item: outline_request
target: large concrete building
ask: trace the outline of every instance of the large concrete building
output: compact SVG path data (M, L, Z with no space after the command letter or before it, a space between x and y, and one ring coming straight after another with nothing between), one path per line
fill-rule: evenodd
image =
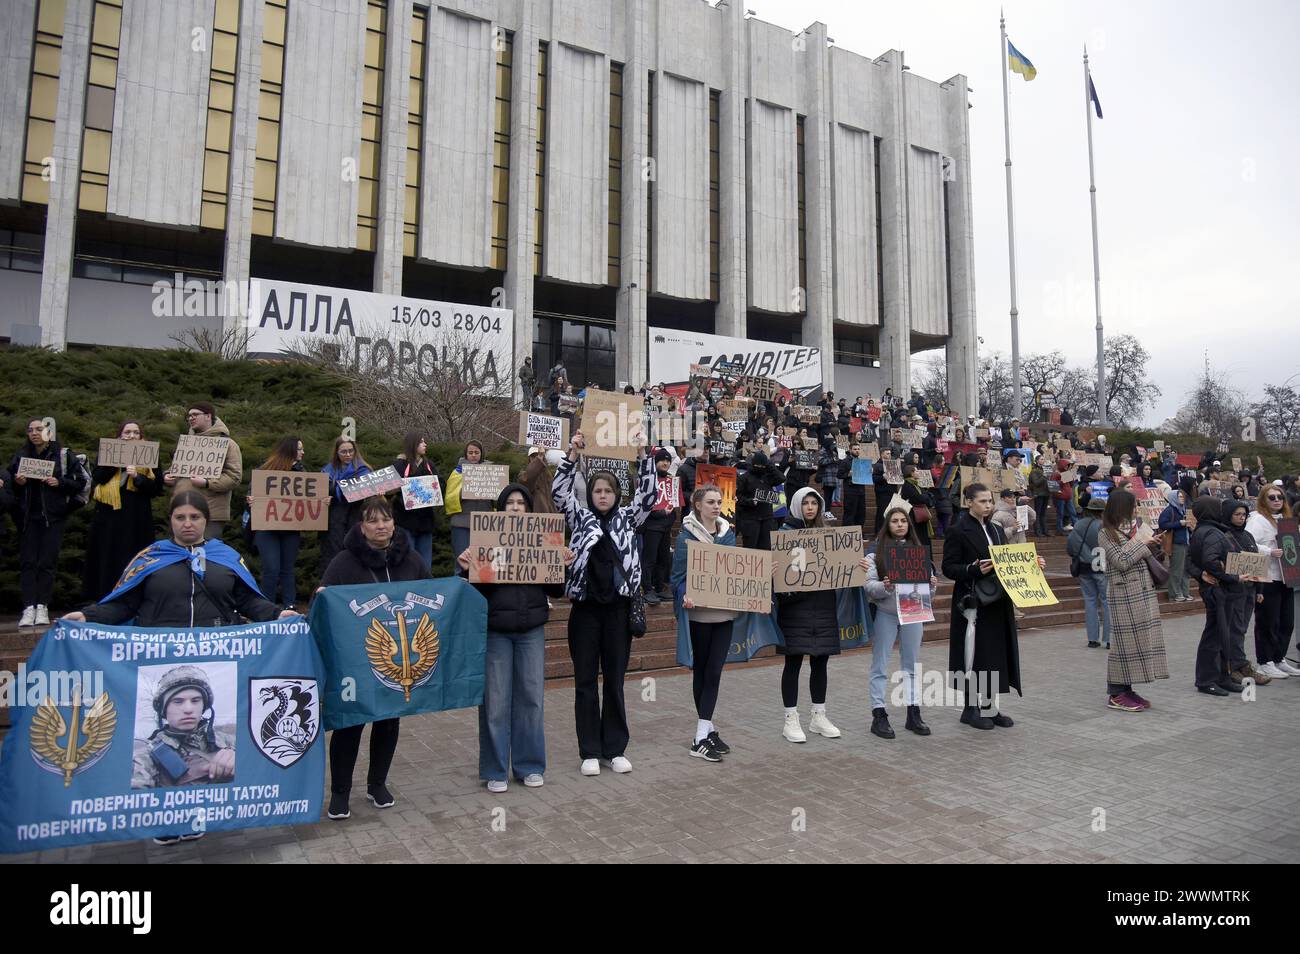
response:
M820 348L825 385L843 394L907 392L912 354L944 346L953 406L975 410L976 352L967 82L961 74L938 83L912 74L896 49L872 58L839 48L819 22L796 34L747 14L743 0L296 0L6 0L0 6L0 337L58 348L89 344L166 347L195 327L216 334L232 322L219 314L157 315L155 283L174 277L232 282L260 278L511 310L515 361L531 354L540 369L562 361L575 381L643 381L647 374L647 327L666 327Z

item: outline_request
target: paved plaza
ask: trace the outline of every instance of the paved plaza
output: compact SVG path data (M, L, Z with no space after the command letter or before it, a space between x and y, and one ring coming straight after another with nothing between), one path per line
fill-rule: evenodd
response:
M662 675L628 680L627 695L632 734L630 775L579 776L570 688L560 685L546 692L549 769L543 789L513 784L505 795L491 795L477 779L477 718L473 709L405 719L390 783L399 803L381 813L364 800L365 744L349 821L216 834L172 849L137 841L11 857L6 861L77 862L833 862L1300 862L1300 677L1258 688L1255 702L1201 696L1190 685L1200 616L1164 620L1172 679L1142 689L1155 708L1130 715L1104 706L1105 651L1087 649L1081 628L1029 631L1020 639L1026 697L1004 704L1016 727L982 732L958 724L959 709L926 709L934 735L924 739L902 730L903 711L890 708L897 740L884 741L869 734L869 652L854 652L831 661L828 712L844 737L795 745L782 740L778 665L727 668L715 722L734 753L718 765L686 755L695 720L688 674ZM923 646L923 667L945 667L947 642ZM800 705L806 725L808 709L806 667Z

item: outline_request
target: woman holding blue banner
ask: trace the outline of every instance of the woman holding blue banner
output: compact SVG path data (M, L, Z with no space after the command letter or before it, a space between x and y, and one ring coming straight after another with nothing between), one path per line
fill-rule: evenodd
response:
M413 548L409 534L396 531L393 508L383 496L374 496L363 501L362 520L347 535L344 551L335 556L325 571L318 591L330 586L421 580L429 578L429 566ZM334 730L331 735L330 754L331 796L326 815L335 821L350 818L349 804L352 779L364 723ZM391 807L396 801L386 786L387 775L395 752L399 731L399 718L378 720L371 724L370 761L367 779L367 797L379 810Z
M617 478L608 471L597 471L588 476L585 508L573 492L578 456L586 447L581 431L571 437L569 451L557 469L551 495L570 529L570 548L577 554L566 575L566 592L571 602L568 637L575 678L575 717L583 775L598 776L603 761L617 773L629 773L632 767L625 755L629 734L623 693L632 637L644 633L644 609L640 611L638 628L633 629L633 596L640 594L641 570L635 534L651 512L658 496L653 459L638 447L639 472L636 493L630 506L619 507L620 492ZM597 689L597 674L602 670L604 678L603 707Z
M692 511L682 522L682 531L674 548L671 581L678 608L679 628L682 612L686 614L692 653L693 695L697 713L697 728L690 749L691 756L718 763L731 750L721 738L711 720L717 702L722 672L732 641L733 624L739 614L735 611L698 607L686 596L687 552L691 541L728 546L736 546L735 532L721 515L722 497L720 488L713 484L704 484L692 493Z
M297 615L294 610L280 608L264 598L238 553L219 540L204 540L209 511L207 499L196 491L182 491L172 498L168 512L173 539L152 544L137 555L126 568L113 591L96 604L63 616L65 620L119 625L130 623L138 627L219 627L239 624L239 616L254 622Z
M510 770L527 787L542 787L546 763L543 713L545 664L545 626L549 617L548 595L562 597L564 588L530 584L478 584L474 584L488 601L483 703L479 707L479 774L491 793L506 792ZM508 513L534 513L532 493L520 483L509 484L498 497L496 510ZM458 553L457 560L463 575L468 575L472 554L470 547ZM575 554L566 549L566 562L571 563Z

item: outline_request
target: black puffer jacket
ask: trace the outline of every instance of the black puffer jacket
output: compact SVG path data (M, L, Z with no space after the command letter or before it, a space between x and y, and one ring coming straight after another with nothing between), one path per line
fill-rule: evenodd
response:
M783 654L835 655L840 653L840 637L835 590L774 594L778 601L777 612L778 624L785 639L784 649L778 648ZM795 494L790 503L791 513L798 512L803 495L817 493L808 487ZM804 519L790 515L779 529L805 529Z
M500 633L523 633L545 624L549 616L548 596L559 598L564 596L564 584L549 586L527 584L473 584L488 601L488 629ZM529 490L521 484L513 483L506 486L498 497L496 509L502 511L510 494L517 491L524 495L529 512L533 512L533 499ZM459 569L460 575L467 576L467 571Z
M1239 593L1243 590L1238 575L1226 573L1226 562L1227 554L1237 548L1229 539L1226 526L1222 521L1225 509L1224 504L1233 503L1201 496L1194 501L1192 509L1197 525L1190 538L1187 556L1187 568L1189 576L1199 579L1204 572L1216 579L1226 592Z
M410 535L400 527L396 527L389 547L383 550L372 548L367 542L362 532L361 524L356 524L347 532L344 549L334 556L322 577L320 586L369 584L379 582L420 580L430 578L430 568L412 548Z
M770 462L766 454L760 451L752 455L749 468L737 479L736 494L737 519L771 520L773 513L773 504L779 499L773 488L784 482L784 477Z

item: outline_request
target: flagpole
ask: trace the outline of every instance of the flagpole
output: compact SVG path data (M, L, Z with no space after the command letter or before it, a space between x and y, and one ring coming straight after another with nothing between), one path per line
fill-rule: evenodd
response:
M1013 390L1013 418L1019 419L1022 413L1020 383L1020 365L1014 227L1011 146L1009 122L1009 106L1008 83L1009 64L1005 20L1000 11L1002 74L1004 110L1005 160L1009 257L1011 338ZM990 407L990 417L994 411Z
M1090 192L1096 321L1097 376L1097 396L1099 420L1102 426L1109 426L1105 396L1104 339L1101 300L1096 190L1095 181L1092 128L1092 101L1089 62L1085 44L1084 51L1084 75L1085 111L1087 123L1088 156Z

